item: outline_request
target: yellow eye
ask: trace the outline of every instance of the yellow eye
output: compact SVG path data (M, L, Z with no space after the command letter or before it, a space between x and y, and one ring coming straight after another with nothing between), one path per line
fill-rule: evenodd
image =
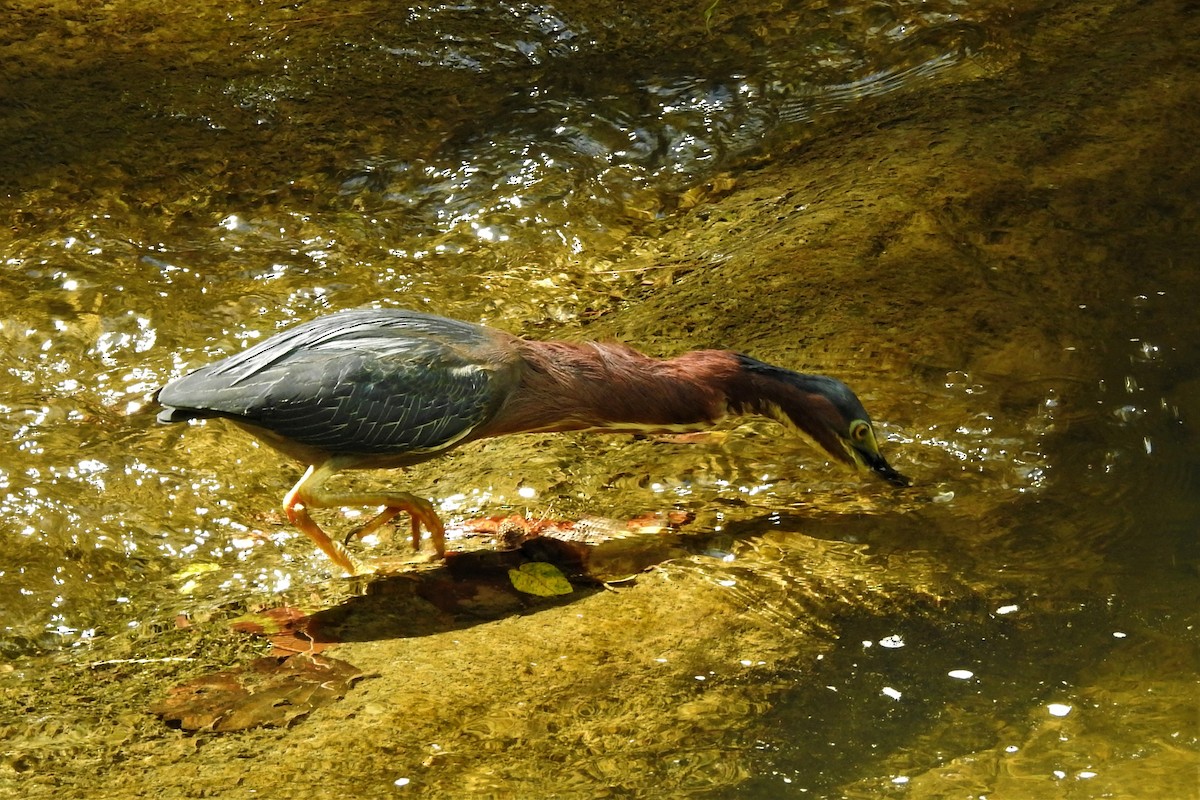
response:
M852 440L857 443L862 443L868 441L871 433L871 429L869 424L862 420L856 420L851 423L849 431Z

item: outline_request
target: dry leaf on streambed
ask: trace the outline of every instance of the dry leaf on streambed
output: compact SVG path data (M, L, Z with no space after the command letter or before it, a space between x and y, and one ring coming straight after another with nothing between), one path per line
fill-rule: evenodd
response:
M310 615L294 607L282 606L245 614L231 621L230 626L232 630L268 639L272 645L271 656L285 656L299 653L316 654L339 643L336 637L321 629L317 621Z
M267 657L256 659L245 666L198 677L170 689L166 697L150 706L150 710L168 725L188 731L210 730L220 732L243 730L256 727L286 727L315 709L340 699L356 681L363 677L360 670L349 663L325 656L298 654L285 657Z
M664 512L648 512L625 521L595 516L586 516L576 520L548 518L528 518L520 515L496 516L472 519L449 527L450 538L478 535L494 536L499 549L514 549L531 540L541 538L587 546L594 546L605 542L637 535L651 535L680 528L694 517L690 512L672 510Z

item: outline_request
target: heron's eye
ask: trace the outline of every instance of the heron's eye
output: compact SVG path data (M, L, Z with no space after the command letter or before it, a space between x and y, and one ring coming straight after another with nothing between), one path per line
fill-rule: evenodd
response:
M867 422L860 420L856 420L851 423L849 431L852 440L857 443L861 443L867 441L870 433L870 426Z

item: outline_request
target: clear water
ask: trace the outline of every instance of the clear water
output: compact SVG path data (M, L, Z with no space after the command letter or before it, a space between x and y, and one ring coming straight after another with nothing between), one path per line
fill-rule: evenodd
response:
M274 797L304 786L384 797L410 787L437 796L1041 797L1185 796L1195 788L1200 372L1195 185L1194 21L1168 4L1041 9L973 2L669 6L641 10L541 4L197 8L133 3L18 7L0 40L6 113L0 121L0 427L0 787L24 793L185 794L237 785ZM848 380L880 422L890 459L917 484L902 493L839 471L765 421L732 422L702 442L589 436L525 437L469 448L404 473L353 476L355 482L396 482L433 498L450 520L503 513L624 520L652 510L695 515L679 534L608 545L595 555L613 576L651 566L635 580L524 613L472 618L397 606L405 591L343 583L276 509L301 470L224 425L156 426L147 398L163 381L325 311L368 304L420 308L540 337L619 338L658 354L716 345ZM184 737L148 713L147 701L197 673L239 663L254 646L228 633L228 617L283 603L313 609L353 602L339 654L372 674L343 700L289 729Z

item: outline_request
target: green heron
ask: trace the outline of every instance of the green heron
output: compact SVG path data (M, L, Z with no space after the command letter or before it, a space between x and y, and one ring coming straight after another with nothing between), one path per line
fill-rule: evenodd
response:
M663 360L651 358L623 344L528 340L485 326L405 310L359 309L329 314L280 333L240 353L169 382L157 395L161 423L213 417L228 419L309 468L282 501L287 518L340 567L353 574L356 567L340 543L336 543L310 518L309 509L323 507L384 507L355 534L372 532L403 510L411 516L413 546L419 550L421 525L429 530L438 554L444 556L444 528L430 501L404 492L334 494L322 488L329 476L346 469L402 467L429 459L473 440L518 433L578 431L665 432L696 430L731 414L761 414L809 436L834 459L869 470L895 485L909 484L881 455L869 415L853 392L836 378L793 372L732 351L702 349Z

